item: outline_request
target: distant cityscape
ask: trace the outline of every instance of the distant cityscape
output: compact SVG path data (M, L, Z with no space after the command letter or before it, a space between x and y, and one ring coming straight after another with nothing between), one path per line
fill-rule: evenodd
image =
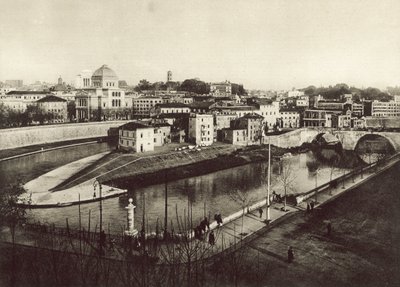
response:
M146 80L142 80L135 86L130 86L124 80L120 80L114 70L104 64L93 72L83 69L76 77L74 86L66 84L60 75L56 84L38 82L25 86L22 80L7 80L1 84L0 109L0 124L2 128L33 125L98 121L129 120L134 121L121 126L119 130L119 146L124 149L133 150L137 152L151 150L155 147L174 142L187 142L202 146L210 145L216 141L239 145L258 144L265 133L296 129L302 127L318 127L342 129L400 129L400 93L396 93L399 88L393 88L391 92L382 92L376 89L359 90L342 84L327 88L310 87L285 91L262 91L258 90L246 91L243 85L233 83L229 81L210 83L206 83L198 79L188 79L182 82L173 82L173 71L166 71L165 82L150 83Z

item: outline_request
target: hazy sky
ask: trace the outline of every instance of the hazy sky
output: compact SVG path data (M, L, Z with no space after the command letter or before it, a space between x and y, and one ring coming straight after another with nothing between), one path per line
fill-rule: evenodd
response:
M166 71L172 70L174 81L197 77L205 81L230 81L244 84L245 88L276 89L296 87L300 88L312 84L318 86L343 82L361 87L376 86L381 88L390 85L400 85L400 0L324 0L204 1L185 1L57 0L2 0L0 22L0 80L21 79L29 83L36 80L55 82L60 74L66 82L71 82L82 69L94 70L106 63L122 78L132 85L144 78L150 81L166 81Z

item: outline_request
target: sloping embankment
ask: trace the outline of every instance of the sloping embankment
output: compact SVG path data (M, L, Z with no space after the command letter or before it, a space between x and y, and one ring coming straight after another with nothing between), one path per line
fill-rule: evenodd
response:
M162 155L150 158L145 158L132 164L132 166L126 166L121 170L106 175L101 177L101 181L109 185L122 188L137 187L161 183L167 181L176 180L193 176L197 176L254 162L264 161L268 159L268 150L267 146L255 146L253 147L247 147L233 151L221 149L220 152L212 152L205 154L194 151L186 154L174 154ZM271 151L272 155L276 156L280 156L287 152L297 153L305 150L301 148L284 149L272 146Z

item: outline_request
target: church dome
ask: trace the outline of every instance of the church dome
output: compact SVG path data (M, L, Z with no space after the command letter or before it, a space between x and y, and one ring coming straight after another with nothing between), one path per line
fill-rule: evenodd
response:
M110 68L106 65L103 65L93 73L93 77L98 77L117 78L117 76L115 72Z

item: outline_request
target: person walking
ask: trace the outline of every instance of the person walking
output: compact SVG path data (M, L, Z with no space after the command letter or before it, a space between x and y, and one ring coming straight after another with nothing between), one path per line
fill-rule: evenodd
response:
M288 263L292 263L294 259L294 252L292 246L290 246L288 250Z
M310 204L310 208L311 212L313 212L315 203L313 202L315 201L311 201Z
M209 235L209 243L211 246L215 245L215 236L213 231L211 231Z
M263 212L263 210L260 206L259 211L259 217L262 218Z

